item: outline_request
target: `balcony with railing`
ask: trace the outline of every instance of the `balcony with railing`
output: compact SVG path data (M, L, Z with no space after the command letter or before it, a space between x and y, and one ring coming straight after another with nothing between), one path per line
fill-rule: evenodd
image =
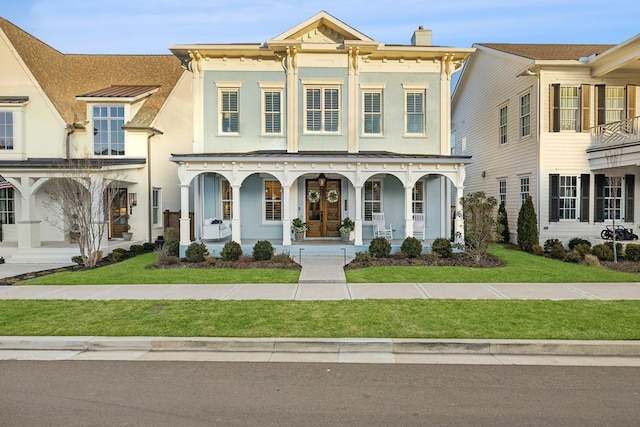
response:
M591 129L591 139L592 145L587 151L588 159L592 169L604 169L612 166L611 163L612 152L615 152L617 166L623 166L640 165L640 116L621 121L608 123L596 126Z

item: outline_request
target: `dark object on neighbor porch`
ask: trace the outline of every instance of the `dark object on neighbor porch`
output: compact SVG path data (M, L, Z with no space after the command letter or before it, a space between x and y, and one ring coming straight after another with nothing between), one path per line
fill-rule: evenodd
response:
M5 262L5 261L4 257L0 257L0 264L4 264Z
M165 236L161 235L157 237L157 238L154 242L154 248L156 251L162 249L164 244L164 237Z
M629 240L637 240L639 236L633 233L633 229L629 228L624 228L623 226L617 225L615 231L615 237L616 241ZM607 226L601 233L601 238L607 240L613 240L613 226Z

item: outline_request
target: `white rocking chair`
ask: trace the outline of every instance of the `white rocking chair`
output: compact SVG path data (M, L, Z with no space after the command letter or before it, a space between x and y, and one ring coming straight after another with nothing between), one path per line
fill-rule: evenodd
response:
M392 229L392 225L390 224L387 226L385 222L384 213L372 213L373 229L374 233L374 237L383 237L389 240L393 239Z
M417 214L413 214L413 237L417 238L423 241L425 240L425 213L419 213Z

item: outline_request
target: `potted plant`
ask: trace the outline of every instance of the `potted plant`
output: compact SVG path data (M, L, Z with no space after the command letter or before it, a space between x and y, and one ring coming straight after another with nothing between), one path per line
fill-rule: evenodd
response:
M339 230L341 234L341 240L344 241L348 241L350 240L351 232L354 230L355 226L355 222L351 219L347 217L343 219L341 226Z
M295 240L298 241L302 241L304 238L304 234L307 229L307 226L305 222L303 222L301 218L297 217L292 220L291 229L291 230L295 235Z
M132 232L128 231L130 230L130 226L128 223L126 226L127 231L123 231L122 234L123 239L126 241L130 241L132 238Z

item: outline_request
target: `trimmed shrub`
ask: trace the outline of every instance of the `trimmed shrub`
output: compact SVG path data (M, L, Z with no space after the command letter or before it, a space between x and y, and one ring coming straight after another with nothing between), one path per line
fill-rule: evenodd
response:
M431 246L432 252L441 258L450 258L452 255L452 247L451 243L448 239L444 238L436 238L433 242Z
M367 263L371 261L372 260L372 256L367 252L357 252L354 257L354 261L363 263Z
M155 246L154 243L148 242L144 242L142 246L143 246L143 251L146 252L151 252L155 250Z
M585 255L590 254L591 254L591 245L589 244L583 243L579 243L573 247L573 251L574 251L580 254L583 259Z
M226 261L237 261L242 254L242 249L239 243L232 241L228 241L224 246L220 254L222 258Z
M82 258L82 256L78 255L76 256L74 256L71 258L72 262L76 263L79 265L84 266L84 262Z
M127 250L123 248L115 248L107 257L107 259L111 262L118 262L126 258L127 256Z
M588 254L584 256L584 261L583 261L585 265L599 267L600 265L599 259L594 255L592 254Z
M422 243L417 239L413 237L407 237L403 242L401 246L401 251L406 254L410 258L414 258L419 256L422 252Z
M592 247L592 254L596 256L600 261L609 261L613 260L613 253L612 246L605 244L599 244Z
M548 254L556 243L561 243L559 239L551 238L553 239L547 239L544 244L544 252Z
M164 251L166 255L171 256L176 256L176 258L179 254L179 246L180 248L179 240L175 240L174 239L170 240L165 240L163 247L163 251Z
M577 251L573 250L565 254L564 261L567 262L580 264L583 260L583 256L579 253Z
M533 244L539 244L539 235L537 227L537 217L531 196L527 196L527 197L519 212L517 224L517 242L519 247L523 250L530 253L533 251Z
M143 246L138 244L135 244L130 246L129 251L134 255L138 255L144 252L144 248Z
M576 237L569 240L568 245L570 251L574 249L577 245L587 245L590 249L592 245L589 240L578 237Z
M539 245L537 244L533 246L533 254L538 256L542 256L544 255L544 251L542 247Z
M565 258L566 252L564 247L562 243L558 241L554 245L551 249L549 253L549 256L554 259L562 260Z
M625 256L624 250L624 246L621 242L616 242L616 252L618 259L620 258L624 258ZM613 260L613 243L614 242L610 241L605 243L611 249L612 257L611 259Z
M390 242L386 239L382 237L376 237L371 240L369 247L369 253L375 258L385 258L389 257L391 250L391 246Z
M497 223L498 235L498 242L505 243L510 243L510 232L506 208L504 202L501 202L498 209Z
M632 261L639 261L640 259L640 244L638 244L630 243L626 245L625 252L625 259Z
M192 242L188 247L185 252L185 258L187 262L194 263L199 263L204 262L205 256L209 255L208 249L206 247L204 243L200 242Z
M261 240L256 242L253 248L253 258L257 261L270 260L273 256L275 251L271 243L265 240Z

